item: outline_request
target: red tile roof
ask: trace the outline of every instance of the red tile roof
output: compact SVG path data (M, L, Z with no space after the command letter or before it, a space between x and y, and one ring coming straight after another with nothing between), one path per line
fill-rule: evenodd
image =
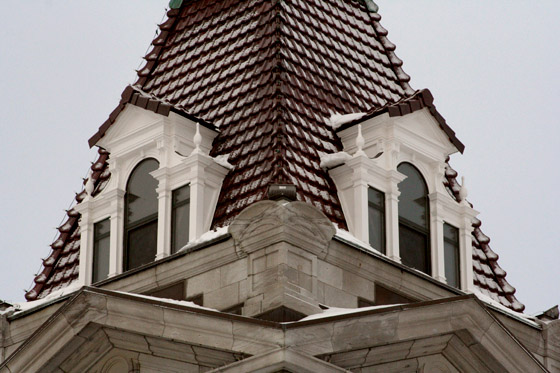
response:
M170 10L167 21L160 26L161 32L154 42L145 67L141 69L135 87L183 111L212 123L222 131L215 140L212 155L227 154L235 169L226 176L214 218L214 226L226 225L249 204L265 198L269 183L292 183L298 187L298 199L315 205L342 228L345 222L333 182L325 171L319 167L319 151L328 153L341 150L341 142L324 120L336 111L344 113L368 110L397 102L415 93L408 84L409 77L399 67L403 64L392 51L396 48L386 38L387 32L380 26L378 14L368 12L360 1L291 0L281 1L259 0L231 0L217 1L200 0L186 2L180 10ZM101 128L92 140L100 138L106 129Z
M168 12L168 20L164 22L135 84L124 91L120 104L90 140L91 147L101 138L127 104L133 104L167 116L171 110L219 129L211 155L230 154L228 161L236 167L225 177L212 226L226 226L239 212L252 203L266 198L267 186L272 183L291 183L297 186L298 199L318 207L335 223L344 228L346 224L333 182L326 171L320 168L319 152L331 153L342 150L341 141L325 120L333 113L367 112L372 116L386 110L391 116L403 115L427 106L454 145L461 151L464 147L436 110L429 90L415 92L408 84L409 78L401 68L402 62L394 53L395 47L387 38L387 32L380 24L380 15L367 11L363 1L349 0L191 0ZM69 213L69 219L33 288L26 296L34 300L68 284L77 277L79 237L77 218ZM493 279L501 288L488 290L504 295L501 303L516 310L513 294L498 270L491 273L482 268L486 281ZM475 263L499 269L492 256L486 255L486 261L480 259ZM475 281L483 289L480 273L476 272Z
M58 229L59 235L51 245L52 250L49 256L43 260L43 267L41 271L34 279L35 284L33 288L27 292L25 296L27 300L34 300L38 298L42 298L55 291L63 288L69 285L78 279L79 271L80 229L79 224L80 214L73 208L66 212L66 218L64 222ZM94 186L92 195L96 195L103 190L110 176L107 160L109 159L109 153L102 149L98 149L98 159L92 164L89 178L91 178ZM75 199L76 203L80 203L87 195L84 189L80 193L76 194ZM88 182L86 178L84 185Z
M499 256L489 247L490 238L484 234L480 228L482 224L480 220L476 219L473 223L472 245L473 247L472 257L473 263L473 278L474 284L481 292L492 299L513 310L521 313L526 308L523 304L519 302L515 296L516 289L509 284L505 278L507 273L498 265ZM454 199L460 202L459 192L461 188L457 180L457 172L448 164L446 170L444 184Z

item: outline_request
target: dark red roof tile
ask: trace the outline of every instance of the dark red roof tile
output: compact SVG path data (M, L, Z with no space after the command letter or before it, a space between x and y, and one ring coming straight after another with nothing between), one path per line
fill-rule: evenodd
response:
M386 111L391 116L404 115L427 107L454 145L461 151L465 148L436 109L430 92L426 90L414 92L408 84L410 77L401 69L402 61L394 53L395 45L386 38L388 32L380 24L380 15L366 11L363 2L354 0L192 0L168 12L168 19L160 25L160 32L146 58L146 64L138 73L139 80L123 92L121 102L89 142L92 147L101 138L128 103L168 116L171 110L211 128L220 128L213 145L212 155L230 154L228 161L236 167L225 177L214 217L213 226L227 225L243 208L266 197L268 183L286 182L296 184L298 199L318 207L336 224L345 228L345 221L333 181L319 165L320 152L330 153L342 150L340 140L324 120L333 113L369 112L362 120ZM44 262L44 269L36 278L36 285L26 295L28 300L43 297L77 279L79 268L79 214L71 209L50 254ZM498 256L488 247L489 240L480 229L480 222L475 220L473 238L473 269L475 285L484 293L518 312L524 308L513 296L515 290L505 280L505 272L497 264ZM100 148L99 158L92 166L91 177L95 184L94 194L101 191L110 176L106 162L109 155ZM448 166L444 183L453 197L458 200L457 173ZM86 194L82 192L75 197L79 202Z

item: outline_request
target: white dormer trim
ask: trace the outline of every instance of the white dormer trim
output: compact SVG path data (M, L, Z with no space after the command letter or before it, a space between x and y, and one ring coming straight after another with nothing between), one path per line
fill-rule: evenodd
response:
M362 154L358 154L344 164L329 171L329 173L337 188L338 194L350 232L357 238L369 244L368 207L368 188L372 187L384 193L385 197L386 233L386 256L400 263L398 224L398 198L400 194L397 185L405 179L404 175L395 170L388 170L382 167L375 161ZM374 248L381 252L384 248Z
M398 117L391 117L386 113L369 119L361 123L338 132L343 144L344 151L355 156L344 164L329 171L330 175L335 183L350 232L359 239L369 243L368 216L368 186L377 189L385 194L386 238L386 256L400 263L399 243L398 184L406 177L397 171L398 165L404 162L410 163L418 169L426 181L430 203L430 248L432 275L435 279L445 283L443 223L448 223L458 228L460 233L460 254L461 288L470 292L474 290L472 267L472 222L478 213L465 202L459 203L449 195L443 183L447 157L458 151L426 108L407 115Z
M158 181L158 234L156 259L163 258L171 254L171 235L172 191L189 183L191 195L189 238L195 240L209 230L223 180L228 170L217 163L208 155L217 132L174 113L165 116L131 105L127 105L115 122L97 144L111 153L108 161L111 177L104 190L94 197L88 196L76 208L81 215L80 282L84 285L91 285L93 257L94 224L109 217L111 224L110 243L109 278L123 272L124 199L127 183L131 173L140 162L148 158L156 159L159 163L159 169L151 173Z

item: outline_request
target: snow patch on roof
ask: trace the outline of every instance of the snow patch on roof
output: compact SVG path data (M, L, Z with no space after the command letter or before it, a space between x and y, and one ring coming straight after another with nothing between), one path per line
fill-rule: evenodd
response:
M0 311L0 315L11 313L17 314L18 313L34 309L51 302L57 299L73 293L79 290L82 286L77 282L70 283L70 285L58 290L51 293L45 297L34 301L15 303L10 307L4 310L5 311Z
M331 114L331 117L325 119L326 124L330 126L335 130L336 130L346 123L349 123L362 118L366 113L359 112L357 113L343 114L335 113Z
M113 291L116 293L124 294L130 296L141 299L146 299L153 300L170 304L178 305L207 310L219 312L218 310L211 308L203 307L196 304L190 301L178 300L168 298L164 298L145 295L132 293L123 291Z
M220 227L215 230L208 231L195 240L191 241L186 245L179 250L180 251L187 250L202 243L209 242L213 240L224 236L228 234L228 226L223 226L225 227Z
M383 305L367 307L357 308L352 309L344 308L340 308L330 307L321 313L310 315L298 321L298 322L305 321L314 320L329 317L356 313L358 312L362 312L370 310L374 310L392 307L402 305L400 304L391 304L389 305Z
M324 169L329 169L341 165L345 163L353 157L346 152L343 151L341 152L326 154L324 153L320 155L320 167Z
M346 241L356 245L364 249L372 252L378 255L385 256L386 258L386 255L385 255L367 243L364 242L360 240L347 231L336 227L336 231L335 236L336 236Z
M229 170L231 170L235 167L233 165L228 162L228 157L229 159L230 154L222 154L224 155L219 155L215 157L213 157L213 160L218 164L224 167Z
M478 299L492 307L497 309L517 319L521 319L523 321L536 327L541 327L541 325L536 317L517 312L503 305L497 301L484 294L478 289L475 288L475 290L473 293Z

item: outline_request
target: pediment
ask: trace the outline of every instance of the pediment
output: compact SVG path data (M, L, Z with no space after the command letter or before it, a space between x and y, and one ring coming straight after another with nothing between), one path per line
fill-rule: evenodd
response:
M130 371L182 372L198 369L220 372L273 372L281 370L304 372L337 372L362 369L369 371L399 372L403 371L426 372L537 372L546 370L519 341L472 296L465 296L382 308L372 307L359 311L285 324L281 324L228 314L167 300L85 287L56 312L0 366L0 373L27 372L113 372L128 366Z
M57 372L61 370L67 373L98 372L116 373L126 371L148 370L173 373L204 370L205 371L225 365L231 364L246 357L244 354L180 342L174 340L149 336L118 329L104 327L98 324L90 324L80 333L63 347L49 363L41 367L41 372Z
M369 119L361 123L361 129L364 140L363 151L371 158L377 158L382 154L386 154L396 149L401 151L406 150L421 157L442 162L451 154L459 151L451 141L440 124L427 108L424 108L406 115L393 117L386 113ZM352 155L357 151L356 140L358 136L358 125L354 125L337 133L343 142L344 150Z
M195 147L194 140L197 129L197 123L190 119L172 112L167 115L160 114L128 103L117 117L112 125L96 145L108 150L112 157L118 157L129 153L136 152L151 148L170 148L166 150L185 156L189 155ZM208 154L212 146L212 140L218 135L216 131L207 127L203 123L199 128L201 139L200 147L203 153Z
M127 105L118 116L112 126L108 129L103 138L100 139L97 144L112 153L117 152L123 147L151 139L156 138L158 133L163 131L163 124L166 117L148 110L132 105Z

